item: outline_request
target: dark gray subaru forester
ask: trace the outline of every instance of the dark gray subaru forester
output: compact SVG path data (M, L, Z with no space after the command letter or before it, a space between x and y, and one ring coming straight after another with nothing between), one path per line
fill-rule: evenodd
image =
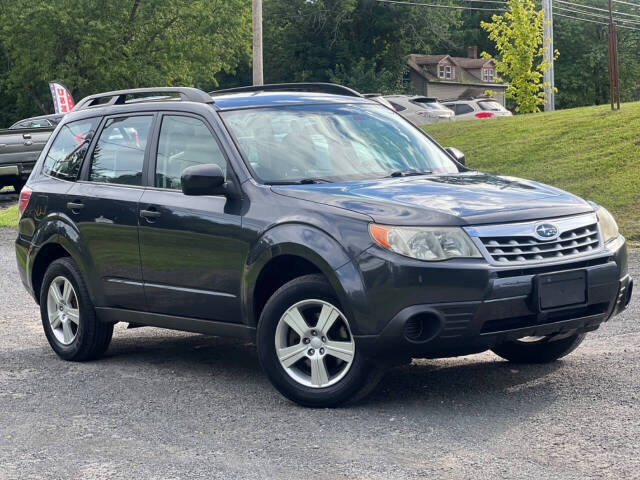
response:
M96 358L107 350L115 323L120 322L255 340L260 362L275 387L291 400L310 407L333 406L362 397L372 389L385 367L411 360L471 354L488 350L514 362L550 362L568 354L593 330L628 306L633 284L627 272L627 250L613 217L603 208L557 189L530 181L484 174L466 168L461 152L443 148L399 115L345 87L326 84L285 84L207 93L191 88L160 88L111 92L87 97L56 127L20 197L20 217L16 251L21 280L40 306L45 335L61 358L78 361Z

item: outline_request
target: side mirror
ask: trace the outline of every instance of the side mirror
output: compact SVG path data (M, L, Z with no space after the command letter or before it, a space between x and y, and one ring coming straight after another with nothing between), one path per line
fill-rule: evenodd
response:
M215 164L203 164L188 167L184 170L181 176L181 184L182 192L186 195L194 196L209 195L222 195L226 194L225 181L225 177L223 172L219 165Z
M463 152L454 147L445 147L445 151L459 163L463 165L466 165L465 156Z

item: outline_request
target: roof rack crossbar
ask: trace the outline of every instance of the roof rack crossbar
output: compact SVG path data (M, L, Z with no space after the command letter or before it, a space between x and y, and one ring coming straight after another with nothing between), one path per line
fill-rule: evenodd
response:
M258 86L248 86L225 89L208 92L212 95L221 95L229 93L258 92L271 91L306 91L339 95L358 97L363 97L360 93L348 87L336 84L316 82L305 82L301 83L287 83L269 84Z
M210 95L199 89L191 87L155 87L153 88L140 88L107 92L91 95L84 98L77 103L74 110L79 110L89 108L95 106L104 106L125 104L128 96L146 94L155 94L157 99L157 94L179 93L181 101L188 101L200 103L214 103ZM110 98L107 102L99 103L100 99Z

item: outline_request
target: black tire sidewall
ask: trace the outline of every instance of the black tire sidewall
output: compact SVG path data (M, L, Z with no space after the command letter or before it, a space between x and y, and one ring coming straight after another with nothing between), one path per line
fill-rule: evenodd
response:
M81 352L83 345L86 344L86 337L88 333L89 322L95 321L95 317L93 305L90 299L83 281L72 260L68 258L55 260L48 268L43 279L40 295L40 306L42 322L46 337L54 351L62 358L71 360L76 358ZM48 292L51 282L56 278L61 276L70 281L75 291L79 307L79 324L75 339L70 345L64 345L58 341L53 333L48 317L47 300Z
M314 388L301 385L288 375L277 358L275 343L275 333L278 322L284 312L294 304L303 300L313 299L324 300L341 309L344 314L337 297L330 285L324 278L318 275L308 275L291 281L276 291L267 303L261 315L257 331L257 347L260 363L268 378L281 393L294 402L311 407L332 407L340 405L355 396L364 385L372 372L372 366L369 361L360 354L356 345L354 361L346 375L335 384L324 388ZM347 319L351 327L351 320Z
M581 344L584 339L586 334L577 334L564 338L555 340L551 338L529 343L518 341L512 341L506 342L493 348L492 351L501 357L515 363L548 363L559 359L571 353Z

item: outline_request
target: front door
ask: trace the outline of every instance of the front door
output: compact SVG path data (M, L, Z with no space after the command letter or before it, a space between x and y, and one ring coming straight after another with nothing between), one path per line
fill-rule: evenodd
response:
M156 149L152 150L150 166L153 173L155 188L146 189L140 201L140 248L146 299L150 312L186 317L239 323L241 319L240 310L240 291L242 268L248 245L242 238L239 204L222 196L185 196L181 190L180 180L183 170L192 165L217 163L226 174L228 168L226 158L213 132L203 118L185 114L166 114L162 116Z
M66 197L70 200L67 205L69 214L77 224L82 242L87 248L93 276L97 278L101 306L139 310L146 310L141 270L138 237L138 202L143 192L143 167L149 137L152 131L154 115L108 116L82 175L83 180L74 184Z

